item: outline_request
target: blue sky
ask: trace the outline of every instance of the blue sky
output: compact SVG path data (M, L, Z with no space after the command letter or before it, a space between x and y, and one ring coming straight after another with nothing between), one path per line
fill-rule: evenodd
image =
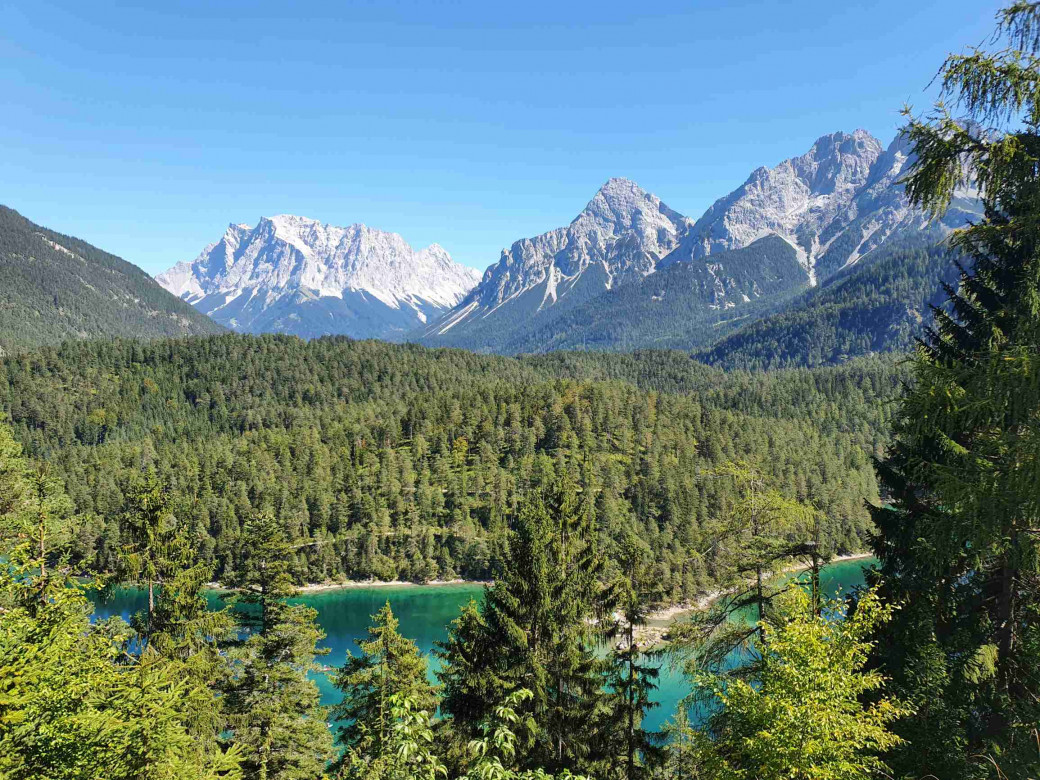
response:
M85 239L156 273L180 260L191 260L231 222L255 223L259 216L289 212L343 225L358 222L400 233L415 247L438 241L459 261L483 269L512 241L568 223L611 175L631 177L677 210L695 217L758 168L802 152L822 133L864 127L888 143L900 124L899 109L906 100L927 108L926 86L948 52L988 38L999 3L989 0L909 0L773 2L451 2L71 2L9 0L0 6L0 202L47 226Z

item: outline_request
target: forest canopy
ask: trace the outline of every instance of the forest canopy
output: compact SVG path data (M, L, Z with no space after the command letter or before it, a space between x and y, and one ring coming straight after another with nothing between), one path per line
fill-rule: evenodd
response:
M50 461L66 484L79 518L72 554L87 567L112 571L125 533L119 519L141 476L151 472L170 493L174 513L192 529L199 555L222 581L242 568L243 523L256 511L270 511L295 545L290 571L297 583L341 579L493 578L502 556L506 521L525 492L567 477L588 500L603 547L608 552L630 531L655 551L657 576L671 596L698 592L720 577L708 549L712 523L735 499L731 485L702 475L724 461L752 462L793 499L815 504L826 518L822 539L834 553L862 549L869 522L865 502L878 496L870 459L884 450L891 399L897 394L903 371L894 360L866 359L838 367L762 374L722 373L675 351L626 354L569 353L516 359L335 338L305 342L292 337L227 335L195 339L74 343L0 361L0 400L26 453Z

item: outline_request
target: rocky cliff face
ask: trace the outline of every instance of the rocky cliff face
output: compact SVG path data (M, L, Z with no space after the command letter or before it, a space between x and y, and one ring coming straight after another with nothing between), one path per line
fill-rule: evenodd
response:
M498 262L487 269L480 284L430 334L445 333L459 325L481 322L480 327L509 327L510 321L530 318L553 307L577 304L593 295L654 272L661 260L677 247L692 221L669 208L658 198L627 179L613 178L603 185L584 209L568 226L555 229L535 237L519 240L503 252Z
M694 225L682 247L667 262L693 259L745 246L766 235L779 235L794 246L813 284L854 263L898 232L925 229L927 221L921 213L910 207L900 181L912 159L904 138L898 137L885 149L880 141L861 129L850 134L841 132L820 137L806 154L787 160L772 168L758 168L740 188L715 202ZM947 228L963 224L965 213L957 207L943 220ZM969 212L971 193L964 193Z
M454 263L446 251L437 244L415 251L398 235L357 224L341 228L291 214L262 218L255 227L231 224L219 241L206 248L192 263L180 263L156 278L160 284L222 324L246 332L280 331L308 337L330 334L388 338L399 336L452 308L479 281L479 272Z
M764 261L760 280L743 254L739 279L714 262L714 256L744 249L768 237L779 237L793 248L805 276L783 271L784 291L803 283L812 287L864 258L894 237L920 233L924 241L935 241L978 209L972 193L964 193L941 223L932 224L909 205L900 181L912 159L904 139L898 138L887 147L864 130L828 134L818 139L805 154L754 171L743 185L717 201L696 221L672 211L657 198L626 179L610 179L571 225L514 243L485 274L480 284L449 313L418 334L423 342L497 351L536 350L535 339L551 345L560 341L559 327L583 337L594 321L607 328L609 318L581 315L628 301L628 309L615 316L630 316L639 308L626 297L606 293L680 262L696 265L683 279L713 278L718 300L708 303L693 289L681 293L673 283L671 297L682 312L708 306L739 309L757 295L726 296L726 290L771 288L773 269ZM595 342L601 334L587 333Z

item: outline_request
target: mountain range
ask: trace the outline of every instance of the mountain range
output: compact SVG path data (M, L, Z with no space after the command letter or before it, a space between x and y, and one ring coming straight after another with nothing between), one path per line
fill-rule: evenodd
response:
M567 348L628 349L638 347L697 348L769 311L795 292L811 289L864 262L894 238L912 236L931 244L978 211L972 193L964 192L941 222L932 223L909 205L900 180L912 158L902 136L886 147L864 130L823 136L803 155L754 171L743 185L715 202L698 220L683 216L627 179L610 179L569 226L514 243L485 273L481 281L453 310L415 335L424 344L511 353Z
M296 215L263 216L255 227L231 223L220 240L204 249L194 261L180 263L156 278L163 287L223 325L244 332L286 332L308 338L331 334L345 334L357 338L397 338L451 309L479 280L479 272L455 263L443 248L435 244L416 251L398 234L376 230L360 224L340 228Z
M864 353L906 349L928 315L928 307L943 302L942 283L956 281L956 266L940 239L980 211L973 192L961 192L942 221L931 222L909 205L900 181L912 159L903 138L885 146L865 131L824 135L804 154L753 172L739 188L719 199L698 219L684 216L627 178L608 179L569 225L514 242L483 274L457 263L437 244L416 251L399 235L358 224L340 227L293 215L263 216L255 226L233 224L192 261L179 263L153 280L133 265L79 240L35 225L8 208L0 211L0 350L29 348L73 337L191 335L220 332L224 327L247 332L282 332L308 338L337 334L511 354L569 349L624 350L647 348L682 349L719 366L751 368L831 363Z

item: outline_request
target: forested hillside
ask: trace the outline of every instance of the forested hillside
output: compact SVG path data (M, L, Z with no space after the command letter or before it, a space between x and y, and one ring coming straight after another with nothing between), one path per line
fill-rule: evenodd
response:
M141 338L219 333L224 329L187 304L170 295L143 271L130 263L75 238L63 235L34 224L11 209L0 206L0 353L73 339L99 338L117 336Z
M725 368L771 369L789 366L815 366L839 363L854 357L876 353L905 352L912 348L914 340L923 336L931 315L931 307L941 305L946 297L942 284L956 284L958 271L948 245L929 245L916 239L908 239L853 268L791 301L781 310L747 325L722 339L699 355L705 362Z
M677 262L637 282L630 282L601 293L579 305L541 319L542 324L532 328L514 327L509 340L503 341L498 351L509 353L577 349L606 350L645 349L694 349L706 346L744 322L770 312L808 285L808 275L798 262L797 250L783 239L772 234L745 248L714 254L709 261L702 259Z
M620 355L569 353L517 359L336 338L305 342L292 337L226 336L187 340L91 342L44 349L0 363L0 399L27 451L56 465L84 519L77 532L74 553L104 569L114 569L127 487L142 470L153 469L172 492L177 515L191 524L203 560L214 563L217 578L227 578L242 566L242 524L258 510L270 510L296 545L291 573L300 582L339 578L487 578L497 571L509 515L526 489L564 479L578 486L607 551L628 528L656 550L658 577L675 594L702 589L716 577L711 558L697 553L710 547L711 524L735 498L732 483L705 475L714 467L734 459L752 461L793 498L816 502L826 515L827 547L841 552L862 547L868 520L863 500L877 497L870 457L882 451L890 400L898 390L900 372L892 363L874 361L815 371L725 375L678 353L654 352Z

